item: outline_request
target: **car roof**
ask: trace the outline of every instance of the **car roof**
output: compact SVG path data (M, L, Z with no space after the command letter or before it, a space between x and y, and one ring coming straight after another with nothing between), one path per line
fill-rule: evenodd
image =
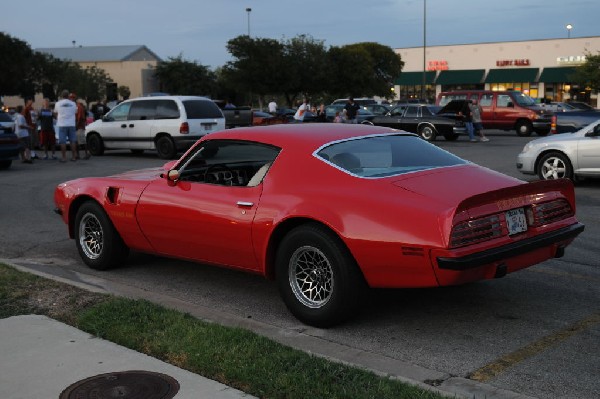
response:
M142 101L147 101L154 100L152 101L167 99L184 101L189 100L198 100L213 101L207 97L197 96L184 96L164 95L154 96L139 97L128 99L123 102Z
M330 142L376 134L401 133L407 133L390 128L359 124L310 123L284 124L266 126L257 126L224 130L207 135L204 139L229 139L255 141L270 144L284 149L293 150L312 151Z

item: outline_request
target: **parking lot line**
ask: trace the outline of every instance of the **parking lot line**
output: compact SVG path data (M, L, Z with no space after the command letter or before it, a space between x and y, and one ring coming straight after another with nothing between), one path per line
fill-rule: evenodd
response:
M542 338L518 350L501 357L495 361L484 366L472 373L469 378L476 381L485 382L501 374L506 370L527 359L542 352L548 348L561 342L578 333L583 331L596 324L600 323L600 313L595 313L582 320L563 329L555 333Z

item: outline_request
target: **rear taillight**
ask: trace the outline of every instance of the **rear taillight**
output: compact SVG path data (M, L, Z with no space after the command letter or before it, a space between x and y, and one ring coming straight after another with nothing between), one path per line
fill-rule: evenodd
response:
M557 129L557 119L556 115L553 115L551 118L551 125L550 134L556 134L557 132L556 127Z
M508 235L508 228L505 213L500 213L459 223L453 227L450 239L450 247L455 248L477 243ZM535 228L550 224L573 216L574 212L569 202L563 198L554 200L525 207L525 211L527 222L527 226Z
M573 210L568 202L563 199L559 199L539 204L535 204L527 209L527 213L528 225L535 227L542 226L554 222L568 218L574 215Z
M189 124L187 122L183 122L182 124L181 122L180 128L179 130L180 134L189 134Z
M501 221L499 215L494 215L486 217L467 221L459 223L453 228L450 241L451 247L458 247L475 243L499 237L503 234Z

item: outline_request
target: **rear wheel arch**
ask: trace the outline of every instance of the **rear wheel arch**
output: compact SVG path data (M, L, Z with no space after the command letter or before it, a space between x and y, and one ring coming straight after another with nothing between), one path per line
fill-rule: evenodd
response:
M174 159L177 154L177 149L173 137L167 133L162 132L155 135L154 141L155 147L159 157L163 159Z

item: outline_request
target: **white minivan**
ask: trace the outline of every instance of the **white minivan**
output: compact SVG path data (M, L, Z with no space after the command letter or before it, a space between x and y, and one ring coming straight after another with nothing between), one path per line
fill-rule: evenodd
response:
M184 151L206 134L225 129L225 119L222 112L216 104L208 98L195 96L155 96L136 98L124 101L115 107L101 119L95 121L86 127L86 142L91 155L102 155L105 150L118 149L128 149L136 153L146 150L156 150L160 158L171 159L175 158L178 152Z

